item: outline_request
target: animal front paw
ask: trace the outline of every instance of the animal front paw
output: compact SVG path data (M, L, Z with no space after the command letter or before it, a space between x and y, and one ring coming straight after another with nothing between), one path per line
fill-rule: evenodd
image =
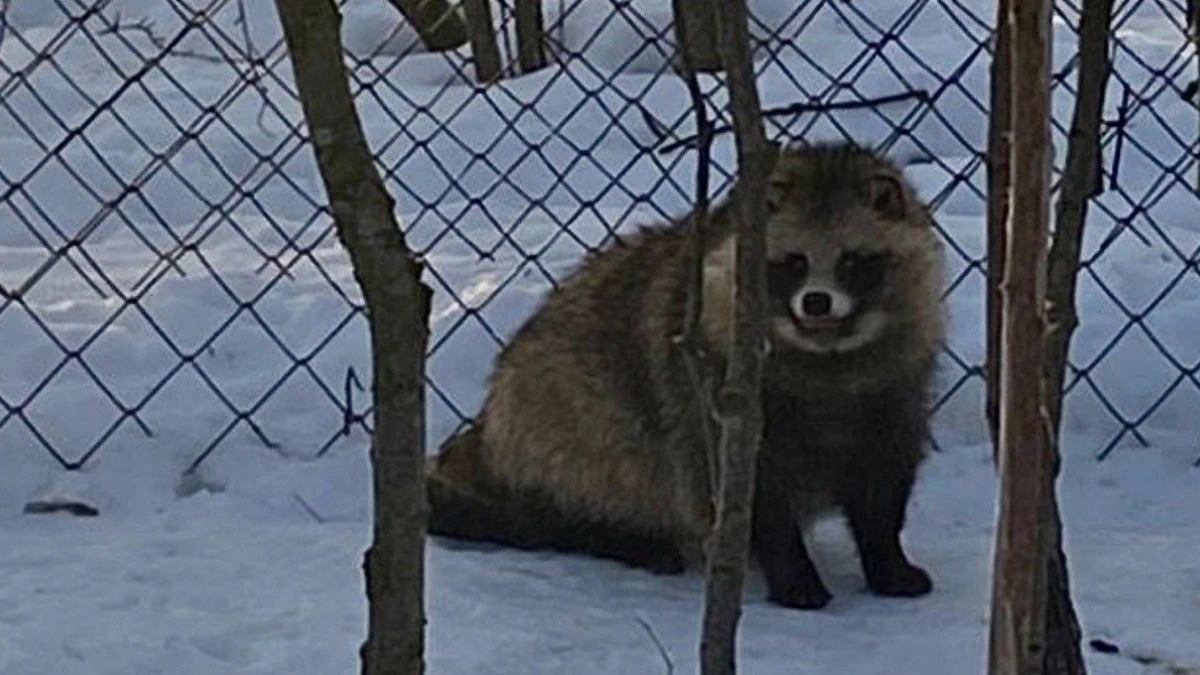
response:
M804 610L819 610L828 605L832 598L831 594L818 578L814 582L797 582L789 584L783 588L769 590L768 599L772 602L788 608Z
M873 592L882 596L901 597L918 597L928 594L932 589L932 580L929 574L921 568L909 563L902 563L879 570L868 579L868 585Z

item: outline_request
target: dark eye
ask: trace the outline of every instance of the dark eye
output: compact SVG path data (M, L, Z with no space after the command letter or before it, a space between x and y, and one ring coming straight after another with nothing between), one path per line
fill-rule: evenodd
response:
M780 260L768 262L768 288L770 294L779 297L788 297L803 284L808 272L808 259L802 253L791 253Z
M838 283L852 292L860 295L869 293L876 290L882 285L888 264L888 258L883 254L866 254L855 252L849 252L842 255L838 261L835 272Z

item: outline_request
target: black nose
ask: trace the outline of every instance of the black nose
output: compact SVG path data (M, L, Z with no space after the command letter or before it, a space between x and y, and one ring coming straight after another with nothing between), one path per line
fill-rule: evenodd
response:
M802 299L802 307L805 314L809 316L818 317L824 316L830 313L832 303L832 299L829 293L822 291L813 291L805 294Z

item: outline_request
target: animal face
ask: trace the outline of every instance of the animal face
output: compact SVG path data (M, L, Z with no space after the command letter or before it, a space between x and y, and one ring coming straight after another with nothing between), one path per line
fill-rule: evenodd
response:
M767 195L768 281L772 326L777 346L821 354L851 352L868 345L885 333L899 312L901 267L908 263L910 243L919 239L912 212L914 198L894 168L867 154L844 151L812 152L797 156L781 155L772 176Z

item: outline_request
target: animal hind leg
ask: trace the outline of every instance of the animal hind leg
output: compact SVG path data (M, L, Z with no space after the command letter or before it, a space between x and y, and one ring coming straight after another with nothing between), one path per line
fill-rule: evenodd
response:
M663 537L634 532L631 528L569 516L545 497L492 488L485 491L465 492L452 485L434 479L428 484L431 513L428 531L431 535L498 544L526 550L547 549L614 560L659 574L681 574L686 566L679 548Z
M480 441L478 428L472 428L450 440L439 457L430 463L427 481L427 493L431 511L427 532L432 535L499 544L524 549L547 549L583 554L620 561L632 566L663 574L680 574L686 565L680 549L663 536L637 532L632 528L568 514L549 497L530 491L518 491L496 485L481 468L479 460Z

